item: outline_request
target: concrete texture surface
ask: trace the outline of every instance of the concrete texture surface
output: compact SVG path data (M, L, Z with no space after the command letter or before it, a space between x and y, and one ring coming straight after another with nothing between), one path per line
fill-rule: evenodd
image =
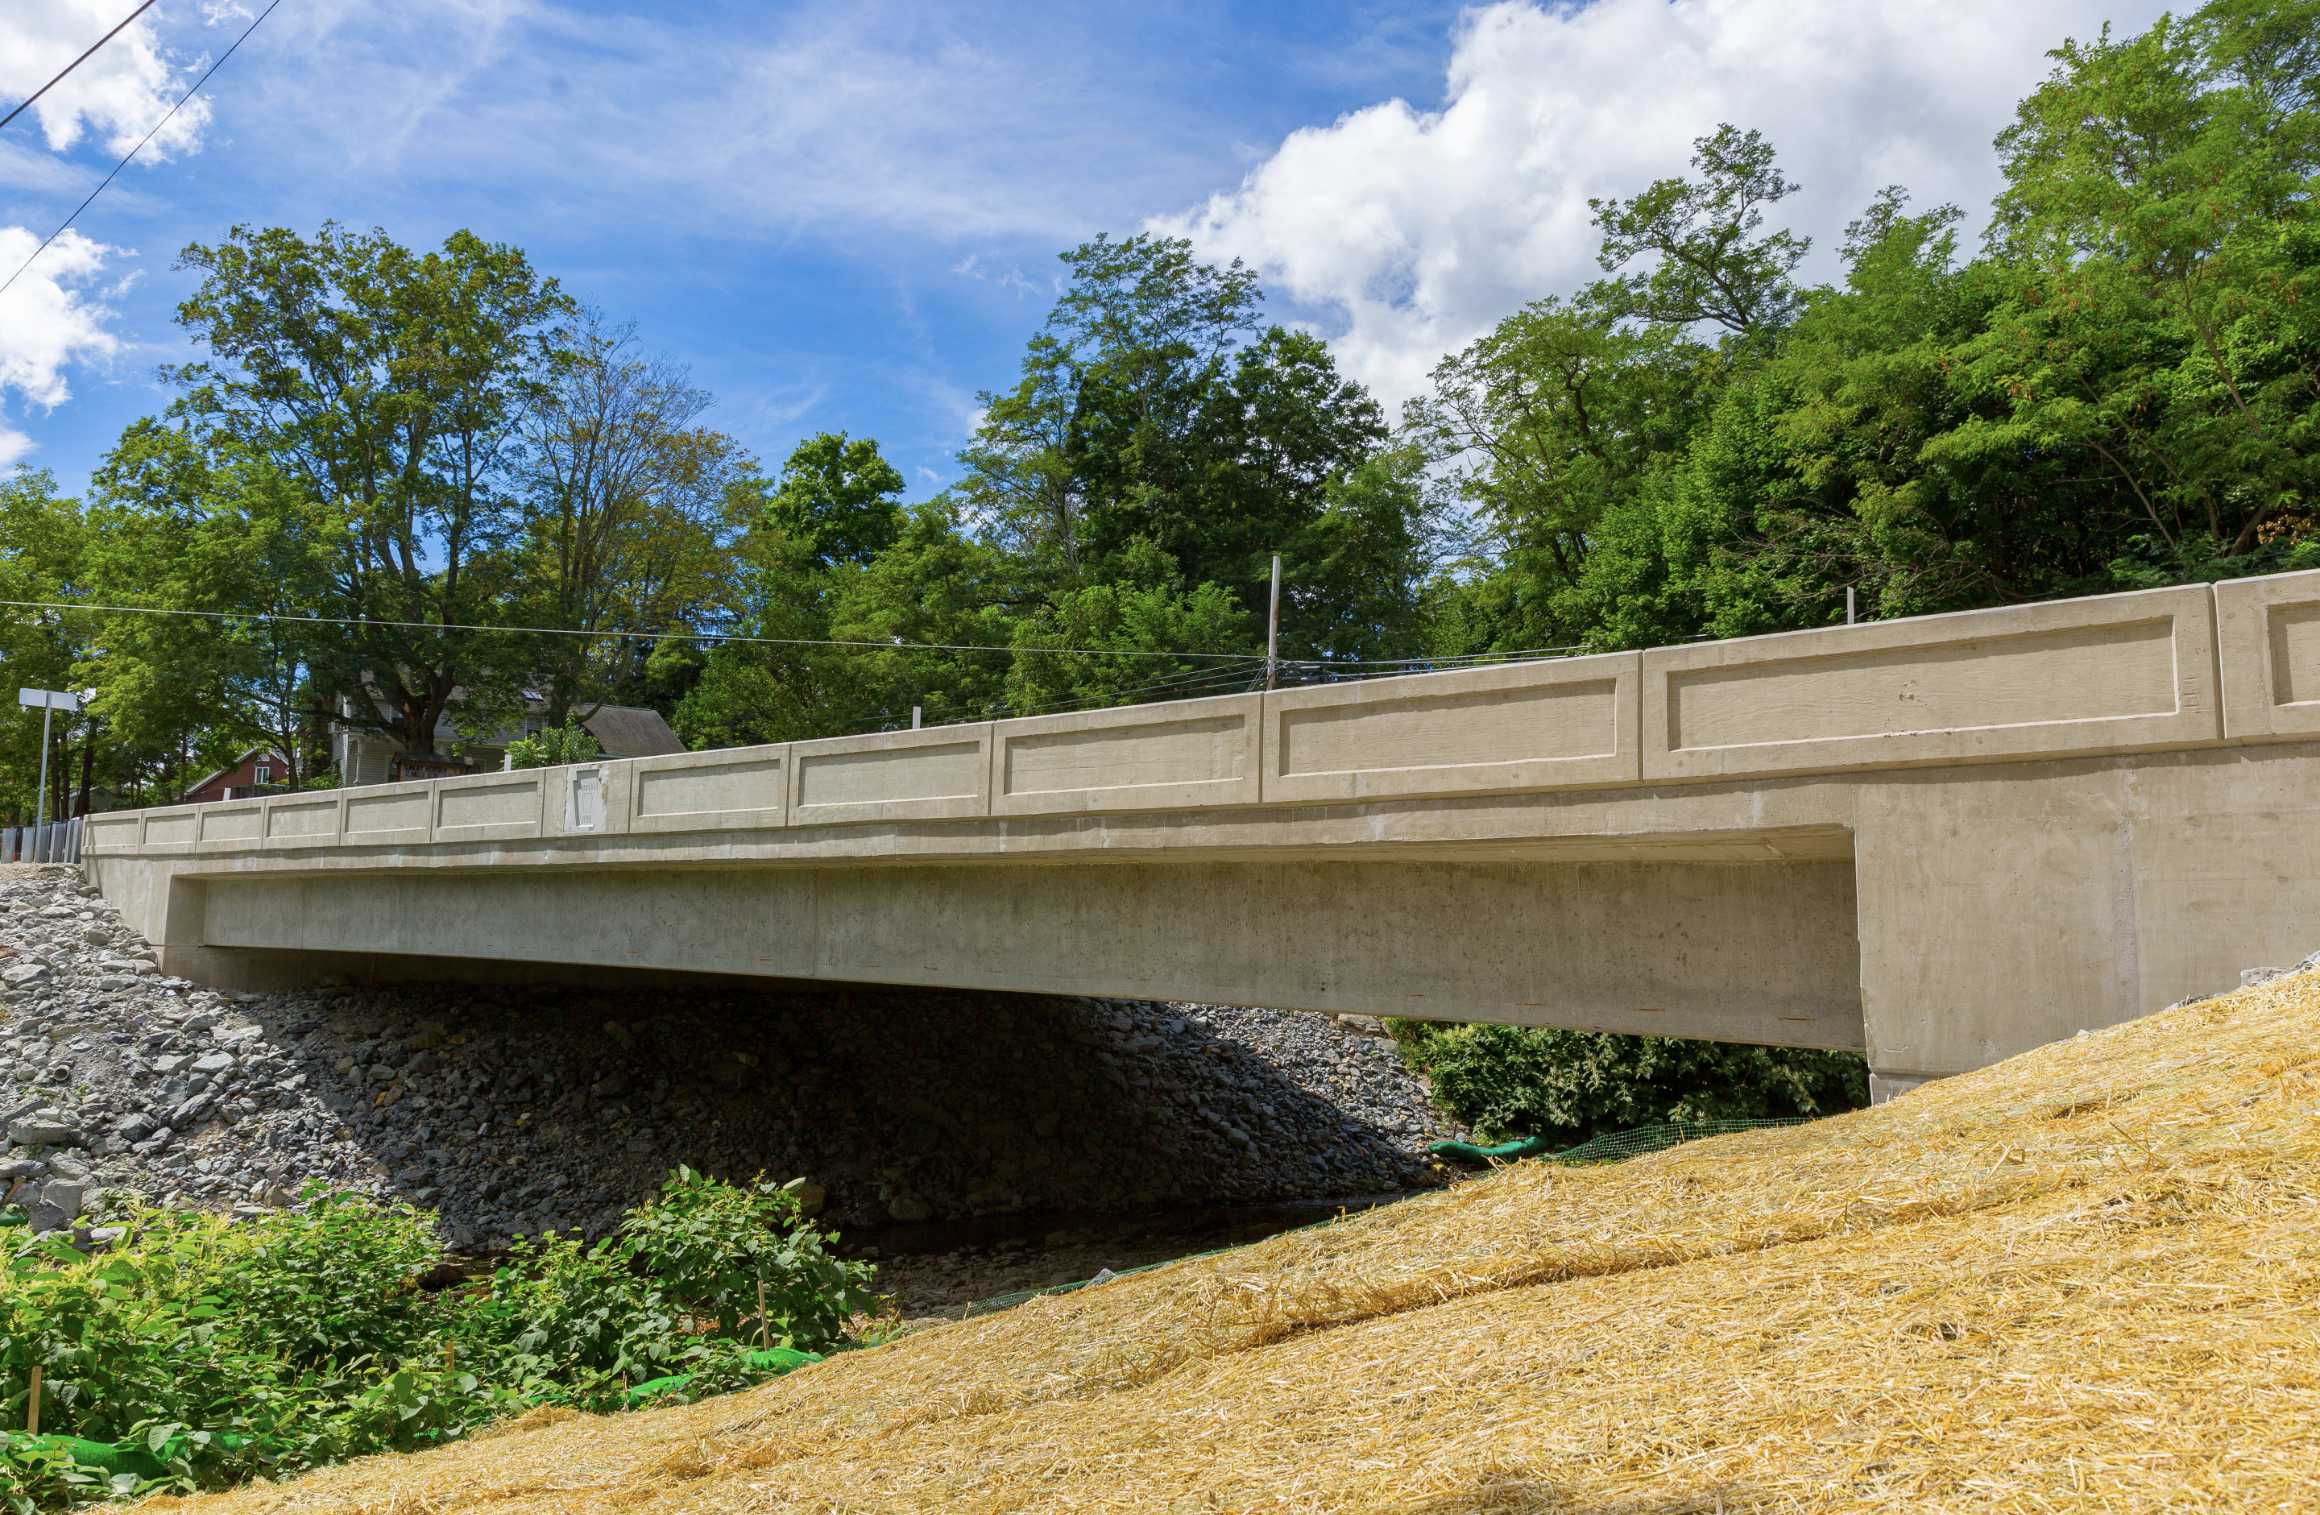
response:
M86 867L178 972L215 981L280 982L334 971L463 973L495 960L1039 990L1572 1026L1866 1050L1882 1091L1969 1068L2232 981L2241 963L2302 957L2320 938L2320 572L1342 686L103 816L89 822Z

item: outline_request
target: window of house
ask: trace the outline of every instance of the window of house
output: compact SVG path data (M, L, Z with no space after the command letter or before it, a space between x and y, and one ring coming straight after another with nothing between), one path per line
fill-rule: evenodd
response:
M271 764L259 763L254 768L254 782L261 785L271 782L272 774Z

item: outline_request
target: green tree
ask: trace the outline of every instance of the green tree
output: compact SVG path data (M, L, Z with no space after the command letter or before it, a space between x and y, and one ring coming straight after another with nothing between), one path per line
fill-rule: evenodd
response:
M590 712L608 696L642 692L647 644L608 633L653 631L705 617L717 594L723 544L722 511L728 491L747 463L730 439L697 423L712 399L674 365L640 355L633 333L588 310L559 345L548 377L523 411L522 432L518 612L525 622L604 635L529 638L526 667L552 727Z
M2167 16L2137 37L2064 43L2048 80L2025 101L1997 143L2006 177L1990 241L2013 278L1985 333L1960 351L1969 379L1998 412L1984 428L1950 443L1953 456L1982 447L2065 449L2082 454L2135 509L2141 543L2113 542L2169 576L2209 572L2217 561L2254 553L2272 521L2306 512L2320 482L2320 316L2320 240L2313 221L2313 186L2320 167L2320 51L2312 42L2320 11L2311 1L2217 0L2186 20Z
M1285 628L1293 646L1312 653L1356 658L1380 650L1370 619L1377 585L1347 576L1384 574L1391 589L1413 603L1427 543L1422 500L1414 489L1380 490L1374 473L1357 490L1352 480L1390 445L1382 412L1365 390L1340 374L1324 341L1259 321L1261 291L1245 266L1203 264L1182 239L1138 236L1117 241L1102 236L1062 256L1070 276L1010 391L984 395L984 418L961 460L966 472L956 494L967 519L1023 561L1040 587L1070 593L1138 577L1155 549L1175 565L1180 594L1215 582L1253 618L1264 613L1271 553L1283 554L1293 609L1313 612ZM1390 502L1406 513L1389 527L1376 512ZM1322 527L1323 517L1346 508L1350 518Z
M293 787L310 777L315 754L326 747L331 714L306 661L312 630L296 618L317 615L328 604L330 563L345 523L261 460L203 452L182 429L144 420L129 427L96 473L85 574L95 600L172 613L105 616L101 639L79 666L81 675L99 691L94 706L114 741L138 751L198 746L217 765L260 743L283 755Z
M0 599L52 605L76 599L87 530L79 502L58 493L51 474L22 467L0 478ZM38 609L0 608L0 663L13 677L15 687L78 689L70 680L74 664L84 656L93 624L84 614ZM10 708L0 740L0 811L13 824L29 824L38 809L41 720L36 712ZM65 765L71 722L62 730L51 724L49 815L68 815Z
M1763 211L1799 188L1778 171L1773 147L1757 132L1726 124L1694 143L1693 176L1661 179L1631 199L1593 199L1589 203L1604 234L1598 262L1613 275L1640 258L1652 261L1648 272L1620 276L1611 287L1624 311L1648 323L1681 327L1709 322L1741 337L1779 327L1795 313L1800 298L1791 276L1810 250L1810 240L1784 229L1763 231Z
M1565 601L1586 573L1604 514L1636 500L1649 475L1683 444L1697 413L1705 348L1672 325L1644 326L1625 316L1612 292L1600 285L1569 301L1550 296L1534 302L1436 367L1431 394L1414 399L1405 410L1405 432L1435 461L1480 528L1500 586L1455 593L1464 626L1477 643L1445 650L1499 650L1579 641L1586 630Z
M546 727L537 732L511 741L506 749L509 766L514 769L545 768L592 762L604 754L601 745L591 733L577 724Z
M459 688L476 709L513 701L528 648L464 628L501 622L517 588L523 420L543 392L571 302L517 250L459 231L434 252L412 253L381 232L358 233L328 223L311 239L283 229L234 228L219 244L188 246L179 263L202 277L177 317L207 356L163 372L182 391L170 414L205 449L261 459L346 524L334 550L326 609L359 624L315 632L306 657L318 690L342 703L348 723L384 730L408 751L430 751L437 723Z
M828 572L842 565L865 565L896 541L904 528L903 477L882 455L875 440L825 432L804 440L794 449L765 497L761 523L800 542L814 570Z
M746 479L728 493L728 513L740 525L731 555L722 631L757 640L721 643L709 649L676 710L674 725L693 745L729 745L833 735L906 723L915 704L937 722L988 714L1004 672L1004 655L930 652L935 644L1005 645L1012 624L1008 608L1022 594L999 549L963 531L947 502L902 506L903 480L870 439L825 433L800 443L773 480Z
M1119 578L1059 591L1035 613L1017 623L1014 633L1015 654L1006 685L1009 706L1018 714L1245 691L1261 684L1262 665L1245 660L1255 629L1236 595L1211 581L1185 591L1173 561L1156 545L1139 542L1121 555ZM1169 653L1212 654L1207 657L1160 656Z
M1659 1123L1809 1117L1836 1113L1868 1104L1867 1065L1855 1054L1487 1024L1459 1025L1394 1020L1389 1025L1406 1058L1431 1076L1437 1098L1461 1120L1489 1139L1540 1136L1565 1144Z

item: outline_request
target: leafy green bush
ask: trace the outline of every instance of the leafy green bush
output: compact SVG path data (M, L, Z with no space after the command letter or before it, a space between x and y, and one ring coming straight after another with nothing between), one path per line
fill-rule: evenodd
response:
M382 1450L410 1450L448 1440L532 1404L619 1409L631 1384L685 1373L684 1396L731 1389L770 1375L747 1354L768 1344L821 1352L843 1344L850 1318L874 1308L870 1265L838 1259L785 1185L719 1183L679 1168L656 1201L629 1213L617 1235L591 1245L557 1234L522 1241L487 1281L437 1292L422 1281L443 1258L431 1214L358 1195L309 1190L301 1207L234 1224L210 1213L131 1209L126 1240L87 1257L60 1240L17 1232L0 1280L0 1426L25 1426L35 1365L42 1370L40 1438L0 1431L0 1506L21 1512L155 1489L208 1489Z
M1819 1115L1865 1105L1868 1097L1866 1064L1852 1054L1484 1024L1460 1025L1398 1020L1387 1023L1406 1059L1432 1079L1436 1099L1444 1109L1490 1140L1537 1135L1571 1142L1654 1123Z
M602 756L603 748L593 735L575 723L558 728L548 728L510 742L506 750L510 766L515 769L543 768L590 762Z

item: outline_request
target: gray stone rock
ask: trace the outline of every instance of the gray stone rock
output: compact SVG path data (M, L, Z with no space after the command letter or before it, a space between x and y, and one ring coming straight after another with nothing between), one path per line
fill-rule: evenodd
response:
M53 1108L35 1109L10 1121L7 1128L9 1141L14 1144L32 1146L55 1145L66 1146L79 1144L83 1138L82 1128L75 1115Z
M66 1221L78 1219L88 1190L85 1180L57 1178L43 1184L39 1204L62 1213Z

